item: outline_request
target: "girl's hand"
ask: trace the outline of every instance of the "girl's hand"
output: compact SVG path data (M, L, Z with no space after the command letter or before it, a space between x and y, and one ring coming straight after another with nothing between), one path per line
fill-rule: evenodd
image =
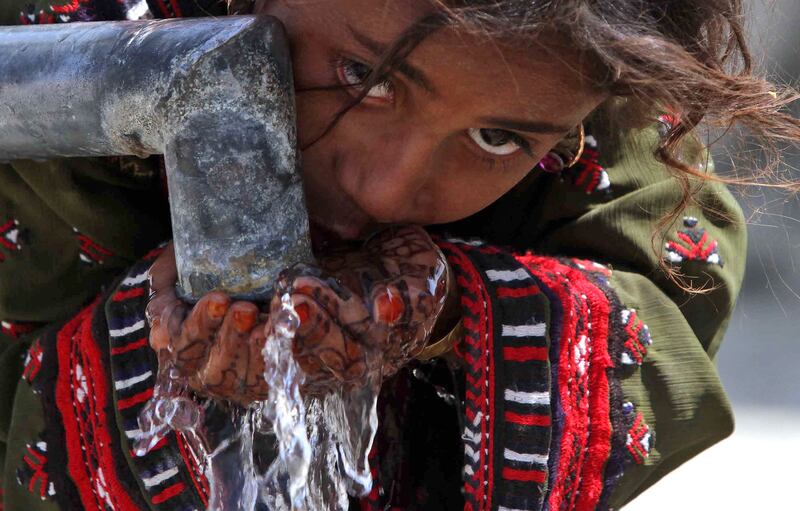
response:
M384 377L392 374L423 348L441 311L447 293L448 273L444 257L422 228L415 227L389 228L368 241L361 250L334 253L321 259L318 267L299 265L286 271L279 280L271 307L277 311L282 296L288 293L301 321L293 346L294 356L306 374L304 392L322 394L335 386L362 383L369 368L368 356L375 359ZM200 393L245 404L266 396L268 388L263 379L264 364L261 352L272 327L267 310L251 302L233 302L225 293L215 292L205 296L193 307L181 302L175 294L176 273L173 249L169 246L150 269L151 297L147 312L151 325L150 344L156 351L163 350L188 380L191 388Z

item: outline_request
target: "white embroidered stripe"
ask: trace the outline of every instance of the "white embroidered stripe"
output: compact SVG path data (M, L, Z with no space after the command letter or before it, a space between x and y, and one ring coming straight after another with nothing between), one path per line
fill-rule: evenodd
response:
M503 506L499 506L498 509L498 511L534 511L531 509L511 508L510 508Z
M149 14L149 8L146 0L139 0L136 4L131 7L126 14L126 18L129 20L138 20L144 16L145 14Z
M460 238L449 238L447 241L451 243L465 244L466 245L477 247L484 245L484 242L477 240L467 240Z
M130 326L120 329L110 330L108 334L112 337L122 337L129 334L142 329L145 327L145 320L143 319Z
M627 323L629 319L631 314L636 311L633 309L625 309L621 311L621 319L623 323Z
M465 445L465 455L473 460L473 462L478 462L480 459L480 451L477 452L470 447L469 445Z
M128 439L134 440L138 439L142 436L143 432L139 429L135 429L133 430L127 430L126 429L125 434Z
M481 439L481 435L480 431L473 432L468 429L470 428L465 428L464 434L462 436L463 441L471 443L475 445L479 445Z
M546 465L548 460L548 456L539 454L519 453L509 449L505 447L504 452L504 458L508 460L515 461L530 463L534 463L542 465Z
M148 478L143 478L142 480L146 488L150 488L154 486L158 485L169 479L173 477L179 473L179 469L177 467L173 467L158 474L152 477Z
M540 337L545 335L546 329L545 323L536 323L538 324L526 325L502 325L502 335L510 337L533 337L535 336Z
M147 379L152 375L152 371L146 371L145 373L123 380L117 380L114 385L116 390L121 390L130 387Z
M650 450L650 438L651 436L649 432L644 435L640 441L640 444L646 453Z
M473 420L472 419L472 424L474 427L478 427L483 417L482 412L478 412L475 416Z
M471 465L466 465L464 469L464 473L469 476L474 476L474 471Z
M514 391L506 388L504 395L505 400L523 404L529 404L546 405L550 404L550 392L530 392Z
M121 284L121 286L131 287L142 283L146 281L148 273L149 272L145 271L135 276L125 278Z
M79 259L84 262L87 263L92 263L93 261L88 257L81 253L80 255L79 253Z
M501 281L505 282L521 280L526 280L530 278L529 273L524 269L520 268L514 271L504 270L487 270L486 273L487 277L492 281Z

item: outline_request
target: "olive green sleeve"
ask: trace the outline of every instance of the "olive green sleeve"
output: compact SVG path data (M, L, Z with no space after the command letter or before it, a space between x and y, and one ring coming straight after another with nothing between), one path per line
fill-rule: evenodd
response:
M543 197L538 225L525 227L539 233L532 246L539 253L583 257L608 264L616 269L641 275L651 281L654 287L679 306L696 339L713 360L724 334L724 327L733 309L744 274L746 254L746 231L743 212L726 186L710 181L703 184L695 180L691 183L698 191L689 205L666 227L659 226L662 221L682 199L682 191L678 183L653 156L658 135L654 128L633 133L614 150L611 145L605 153L602 140L598 141L598 163L607 173L610 184L608 193L593 192L589 194L565 180L554 180ZM703 249L716 242L719 263L698 257L686 257L676 263L667 246L686 245L685 236L704 232L706 236ZM672 279L665 270L665 265L677 272ZM695 159L706 158L703 153ZM708 160L705 165L714 168Z
M20 24L19 18L21 13L30 2L27 0L0 0L0 25L16 25Z
M711 182L700 185L697 199L665 230L666 236L659 235L659 221L682 199L677 183L652 156L658 134L654 129L640 132L604 154L601 140L597 140L598 162L610 182L609 191L587 193L568 179L553 180L541 206L540 225L531 228L542 234L534 244L538 253L579 257L609 264L614 270L610 285L624 306L636 310L640 319L648 326L652 341L642 362L620 379L623 395L643 416L654 435L653 450L644 462L627 467L609 503L614 508L623 505L679 465L730 434L733 428L732 412L713 362L739 293L745 267L746 231L742 211L726 187ZM681 284L669 278L662 266L662 261L681 274Z
M29 343L13 339L0 333L0 466L2 466L2 458L5 453L5 447L8 440L8 434L12 413L15 392L23 370L23 362Z
M36 394L30 384L23 377L25 369L30 363L28 357L32 339L36 338L36 332L24 338L16 339L0 334L0 491L0 509L38 511L56 511L57 507L53 501L42 498L49 489L47 477L26 476L27 484L19 484L20 469L34 470L40 460L29 451L41 441L39 434L44 428L44 419L40 396Z

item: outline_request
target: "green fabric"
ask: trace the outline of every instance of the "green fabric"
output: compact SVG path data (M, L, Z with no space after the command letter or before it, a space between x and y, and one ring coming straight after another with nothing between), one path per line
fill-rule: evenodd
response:
M26 5L30 3L28 0L0 0L0 26L5 25L15 25L19 24L19 18L20 14L26 7Z
M66 159L46 162L21 161L0 166L0 224L12 219L19 221L19 251L5 251L5 259L0 265L0 318L7 321L47 322L65 319L96 295L104 285L123 271L146 251L169 237L168 212L159 187L156 162L131 158ZM74 229L87 236L112 254L99 263L87 263L80 258L81 241Z
M457 226L461 234L477 233L498 243L518 246L540 254L585 258L610 265L614 270L611 284L624 305L636 309L641 319L649 326L653 341L643 365L622 382L625 397L640 411L655 434L655 449L644 465L628 467L610 503L615 508L622 506L676 467L709 446L730 435L733 428L732 412L713 363L735 304L744 273L746 250L745 219L735 199L724 186L714 183L704 184L695 201L674 223L663 230L672 241L685 216L695 216L713 239L717 240L724 267L690 260L678 266L687 286L708 291L698 294L688 292L666 276L659 265L665 249L658 232L658 223L679 201L682 195L676 182L653 156L659 134L654 128L633 133L618 143L599 137L600 162L608 173L611 183L611 195L598 192L588 194L569 180L537 172L488 209ZM693 160L701 161L707 155L695 153Z
M23 509L31 511L56 511L56 506L51 502L42 500L26 488L15 483L17 470L26 452L26 445L36 443L38 434L44 427L40 398L35 395L29 385L21 381L25 357L31 342L23 339L16 339L0 334L0 402L0 484L3 494L0 500L8 511Z
M0 476L3 490L3 502L6 510L45 511L55 511L59 508L51 501L41 499L38 492L41 481L37 481L34 493L26 487L16 483L17 469L21 467L27 450L27 445L35 445L39 438L39 434L45 427L40 398L27 383L10 384L5 378L0 383L0 394L5 399L6 395L13 392L13 414L3 415L4 422L8 422L7 443L0 442L5 452L5 458L0 458L0 463L3 463L3 472ZM20 375L22 371L21 357L16 356L15 364L5 359L1 361L4 373L8 370L13 371ZM4 413L11 408L3 408ZM20 380L18 375L15 383ZM21 347L23 343L16 345ZM21 350L15 350L18 354Z

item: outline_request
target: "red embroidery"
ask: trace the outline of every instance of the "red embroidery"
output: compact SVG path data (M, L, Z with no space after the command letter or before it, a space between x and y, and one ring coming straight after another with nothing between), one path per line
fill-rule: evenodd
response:
M183 460L189 471L193 483L204 507L208 507L208 499L210 495L210 491L209 484L199 465L197 458L190 445L186 440L181 432L176 432L177 443Z
M18 219L10 219L0 226L0 246L11 252L18 251L22 248L19 242L20 232ZM0 263L6 259L6 255L2 252L0 252Z
M32 332L41 325L39 323L19 322L0 321L0 332L5 335L12 338L17 339L24 335Z
M578 161L574 166L567 169L561 174L571 180L574 185L582 189L588 194L598 191L610 191L610 180L608 174L604 168L599 162L599 153L597 149L597 141L592 135L586 135L584 150Z
M39 339L36 339L32 344L27 353L24 365L24 369L22 377L29 383L33 382L41 367L43 356L43 351L41 347Z
M518 258L534 274L556 293L564 309L561 332L558 379L557 386L564 415L560 446L560 457L549 499L550 509L573 509L584 511L595 509L603 488L603 467L610 453L611 426L609 412L609 385L607 371L613 365L608 351L608 318L610 306L604 293L591 282L582 271L568 267L555 259L535 256L526 256Z
M504 415L505 420L512 423L530 426L538 426L549 427L551 424L551 419L550 415L528 414L520 414L508 411L506 411Z
M722 266L724 264L718 252L718 242L710 238L709 234L705 229L698 226L698 219L693 217L685 217L683 221L685 229L678 231L676 235L678 239L677 241L670 241L666 243L666 259L673 264L677 264L687 261L699 261Z
M185 484L182 482L178 482L166 488L157 494L153 496L152 501L153 504L160 504L180 494L185 488Z
M500 287L497 288L496 293L499 298L517 298L534 295L540 292L539 288L536 286L528 286L520 288Z
M543 483L546 480L547 476L546 472L542 470L526 469L512 469L506 467L502 469L502 477L507 480Z
M111 355L120 355L132 351L136 350L148 345L148 338L142 338L127 345L111 348Z
M97 300L64 326L57 336L58 374L56 384L56 404L63 418L68 462L67 470L77 489L84 508L88 510L104 510L108 507L123 511L137 511L138 507L117 478L116 466L110 446L112 442L106 413L109 408L107 382L102 364L104 358L91 333L92 313L97 305Z
M27 464L29 470L26 477L28 481L27 486L28 490L33 493L38 493L43 500L47 497L50 484L48 475L45 469L47 458L45 454L45 450L38 447L36 449L29 444L27 446L27 452L23 457L23 461ZM36 488L38 482L38 492Z
M637 464L642 464L649 455L652 445L652 436L649 427L644 423L644 419L642 413L637 413L633 424L628 432L626 446L633 460Z
M61 6L55 5L51 5L50 8L54 13L58 14L71 15L75 13L78 9L80 5L79 0L71 0L70 3Z
M521 362L533 360L537 360L544 361L548 359L549 351L549 347L533 347L527 346L525 347L503 347L503 356L505 360L511 360Z
M467 382L465 415L469 424L465 433L472 438L467 440L467 447L474 453L472 457L473 474L465 478L464 490L466 499L465 510L491 509L494 471L489 468L493 467L494 437L490 433L489 419L494 417L494 376L495 364L494 357L489 356L493 351L493 331L491 305L486 289L481 285L482 280L478 272L459 246L446 242L439 242L439 246L444 250L457 276L457 281L462 291L461 298L462 309L465 313L462 319L465 328L469 333L455 348L455 352L464 360L468 368L465 372ZM474 295L475 299L470 298L469 294Z
M73 229L80 245L79 257L82 262L90 265L97 264L103 264L107 258L113 256L112 252L93 241L75 228Z
M648 327L638 317L634 309L626 309L621 312L621 320L625 327L625 331L627 335L624 345L625 349L622 353L621 358L622 363L628 365L641 365L647 353L648 348L652 342Z

